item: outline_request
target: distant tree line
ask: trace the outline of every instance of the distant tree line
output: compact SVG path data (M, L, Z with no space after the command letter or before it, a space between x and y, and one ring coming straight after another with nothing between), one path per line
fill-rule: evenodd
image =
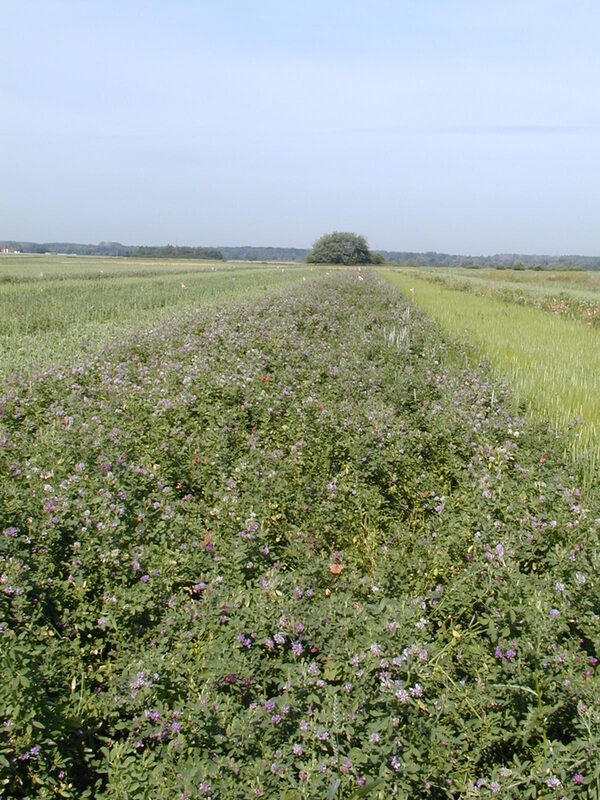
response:
M205 247L175 246L171 245L161 246L130 246L121 244L117 242L102 242L97 245L72 243L39 243L9 241L0 243L0 249L16 250L24 253L43 254L47 253L56 254L91 256L109 256L151 258L172 258L191 259L224 260L224 255L218 248Z
M387 262L422 267L447 267L513 269L559 269L564 270L573 269L600 270L600 257L594 257L573 255L559 256L515 254L497 254L489 256L469 256L432 252L423 253L403 251L379 251L384 257Z
M134 248L127 255L145 258L170 258L193 259L224 260L224 256L222 252L216 248L166 245L168 246L142 246Z
M226 260L259 261L292 262L300 263L305 261L309 250L304 248L268 247L244 246L235 247L219 246L219 249L223 254Z
M147 258L189 258L198 259L284 262L305 262L312 251L306 248L262 247L247 246L233 247L144 246L130 246L115 242L101 242L97 245L59 242L49 243L37 243L6 240L0 242L0 249L16 250L23 253L134 257ZM561 256L510 254L497 254L489 256L470 256L431 252L396 251L370 250L372 261L426 267L448 267L512 269L568 269L600 270L600 257L571 255Z

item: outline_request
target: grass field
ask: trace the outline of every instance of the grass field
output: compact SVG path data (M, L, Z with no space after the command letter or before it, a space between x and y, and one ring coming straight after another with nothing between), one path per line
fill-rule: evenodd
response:
M24 364L36 336L44 346L35 369L4 381L0 401L0 797L78 800L268 798L299 800L534 798L600 798L600 493L597 483L583 484L550 425L516 409L508 390L472 358L474 336L466 346L425 317L416 304L429 296L432 307L464 308L510 344L515 312L526 315L521 339L538 316L542 339L556 325L572 324L581 336L598 336L596 330L529 309L419 281L403 294L373 270L183 267L151 264L145 277L118 272L96 279L97 264L85 259L72 275L5 281L2 315L11 362ZM10 317L31 305L31 329L24 347ZM71 349L50 349L65 331ZM490 310L497 302L505 312L496 319Z
M452 289L470 292L528 306L533 306L559 316L575 319L587 323L589 327L600 326L600 273L591 271L480 270L458 269L419 270L419 276Z
M451 275L434 280L414 270L395 270L385 272L386 276L431 317L437 320L445 331L469 344L475 354L489 360L497 379L506 381L511 386L516 406L532 411L540 419L548 419L564 436L567 449L586 462L589 479L593 479L600 459L600 331L573 320L549 314L535 307L525 307L497 295L487 285L494 282L490 277L472 278L486 283L485 295L463 290L462 277ZM518 273L520 281L536 291L553 282L568 282L572 276L538 277L541 273L533 273L526 279ZM590 279L577 272L576 282L586 283L590 287L596 286L598 279L594 274Z
M314 275L314 269L305 266L257 265L248 266L188 261L157 261L109 258L36 256L0 256L0 374L27 373L60 363L72 363L83 349L96 350L111 339L143 326L150 326L182 310L260 297L267 291L282 291Z

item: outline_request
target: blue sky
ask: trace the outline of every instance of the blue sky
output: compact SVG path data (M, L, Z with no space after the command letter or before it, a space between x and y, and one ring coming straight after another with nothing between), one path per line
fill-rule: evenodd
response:
M500 252L600 254L600 4L595 0L324 0L320 2L135 0L93 2L1 0L0 13L0 238L94 242L109 239L130 243L229 244L308 246L322 233L335 229L360 231L375 248L481 254Z

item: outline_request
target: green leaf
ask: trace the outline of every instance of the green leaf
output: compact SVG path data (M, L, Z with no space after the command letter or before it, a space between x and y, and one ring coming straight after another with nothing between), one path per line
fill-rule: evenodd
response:
M328 793L327 800L333 800L333 799L337 793L338 789L340 785L340 779L332 779L330 784Z
M350 796L352 800L355 798L364 797L371 793L372 791L383 783L383 778L380 778L373 781L369 781L363 786L358 789Z

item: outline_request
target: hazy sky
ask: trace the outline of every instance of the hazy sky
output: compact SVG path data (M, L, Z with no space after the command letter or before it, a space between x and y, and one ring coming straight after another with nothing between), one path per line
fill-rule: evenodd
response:
M480 254L499 252L600 254L600 2L596 0L299 0L161 0L0 0L0 238L55 241L150 243L309 246L322 233L336 229L362 232L374 248Z

